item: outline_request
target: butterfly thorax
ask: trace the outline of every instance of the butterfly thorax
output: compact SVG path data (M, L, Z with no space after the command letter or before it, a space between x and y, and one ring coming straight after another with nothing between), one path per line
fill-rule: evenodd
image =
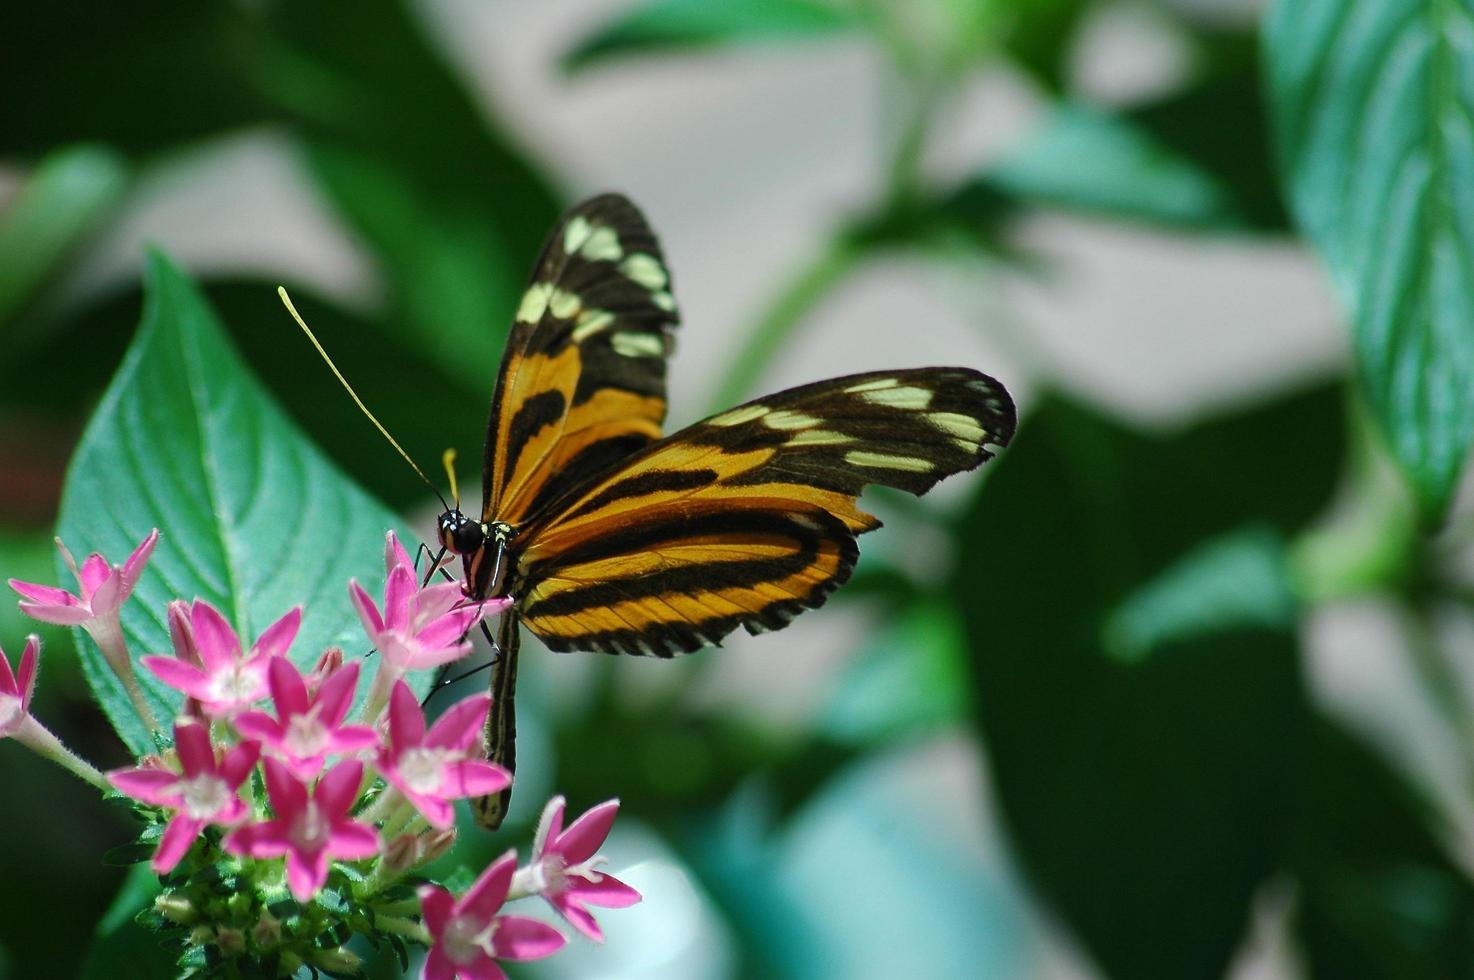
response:
M463 557L466 593L477 600L503 595L510 577L509 545L517 530L506 522L480 522L473 520L456 508L443 513L438 522L438 534L441 544L450 551Z

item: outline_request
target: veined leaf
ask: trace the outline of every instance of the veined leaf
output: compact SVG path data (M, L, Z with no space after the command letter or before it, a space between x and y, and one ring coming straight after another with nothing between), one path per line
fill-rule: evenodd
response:
M857 25L857 16L835 4L809 0L726 0L714 3L709 0L647 0L587 36L563 57L563 68L573 72L597 62L633 55L741 42L768 42L798 40L837 33Z
M204 598L221 610L248 642L294 605L304 605L302 628L289 654L299 665L309 668L327 645L340 644L353 657L368 647L347 597L348 578L381 583L383 535L395 518L341 474L290 422L241 363L197 289L165 258L155 254L148 265L145 311L139 333L86 430L70 468L63 494L58 533L77 556L97 550L117 563L155 526L162 532L158 546L122 617L131 656L170 652L165 606L172 598ZM122 688L89 638L79 641L84 672L115 728L134 752L154 751L153 742L131 710ZM141 670L139 679L160 720L173 717L183 699Z
M1365 392L1398 460L1417 489L1425 518L1437 520L1444 511L1474 436L1474 124L1468 108L1474 96L1474 3L1469 0L1296 0L1272 9L1265 32L1266 65L1282 168L1296 218L1325 260L1353 327L1356 353Z
M1291 630L1298 610L1284 538L1272 528L1251 526L1226 533L1199 546L1132 593L1109 615L1104 627L1104 643L1107 654L1130 663L1144 658L1159 646L1176 641L1227 633L1249 627Z
M1228 190L1215 176L1156 140L1148 129L1129 119L1085 106L1066 104L1056 111L1035 136L986 172L983 179L1006 194L1031 202L1138 220L1197 226L1224 226L1244 223Z

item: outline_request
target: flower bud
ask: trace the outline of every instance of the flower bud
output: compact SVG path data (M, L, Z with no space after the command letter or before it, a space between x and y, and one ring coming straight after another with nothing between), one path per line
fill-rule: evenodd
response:
M263 911L258 921L252 929L252 938L257 945L268 950L278 944L281 938L281 922L269 913Z
M449 851L455 844L457 837L457 829L453 826L444 830L430 832L422 836L422 844L423 852L419 863L423 864L434 861Z
M342 946L331 949L316 951L310 954L311 963L324 970L337 974L355 974L361 969L362 961L361 957Z
M398 873L418 865L421 851L419 839L416 835L407 833L396 836L386 847L383 858L384 865L387 870Z
M244 933L239 929L231 927L220 927L216 929L215 942L221 952L227 955L234 955L243 952L246 947Z
M322 683L332 674L342 667L344 660L344 655L342 649L338 647L330 647L322 654L314 668L304 679L309 696L315 696Z
M156 897L154 904L155 910L166 919L177 924L186 925L192 922L196 915L196 908L189 898L175 893L165 893Z

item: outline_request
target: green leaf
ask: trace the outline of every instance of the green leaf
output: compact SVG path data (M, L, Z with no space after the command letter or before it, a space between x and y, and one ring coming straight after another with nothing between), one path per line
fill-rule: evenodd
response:
M0 336L11 318L25 306L54 273L58 264L108 215L123 193L127 179L127 168L119 155L102 146L82 145L54 151L45 158L0 215Z
M1003 4L1004 29L1003 36L1005 49L1016 63L1030 72L1053 91L1061 91L1065 85L1069 56L1080 22L1094 5L1090 0L1024 0Z
M391 311L385 326L487 398L518 299L538 251L560 210L549 186L505 135L429 37L422 16L405 0L320 0L314 3L271 5L265 19L270 39L252 65L251 81L288 120L301 145L308 172L378 260L387 281Z
M577 71L599 62L640 54L661 53L736 43L795 41L832 35L856 27L859 18L838 4L807 0L726 0L717 4L706 0L644 0L580 40L561 60L565 71Z
M1297 880L1294 924L1311 978L1357 977L1366 980L1396 980L1407 977L1465 977L1474 958L1474 884L1447 850L1445 831L1431 804L1369 744L1334 723L1320 722L1303 757L1297 825L1287 844L1288 863Z
M355 575L372 588L382 580L383 534L396 520L332 466L295 428L242 365L196 288L161 255L153 255L148 266L145 311L137 338L83 435L64 488L58 532L77 555L98 551L119 563L154 526L163 537L122 616L131 655L170 652L165 606L172 598L202 598L219 608L248 642L294 605L305 606L302 627L289 655L300 665L309 668L327 645L342 645L351 657L368 646L347 597L347 581ZM79 640L86 677L117 731L136 754L154 747L90 638ZM172 718L183 699L142 671L139 677L159 719Z
M1474 131L1468 109L1474 84L1474 50L1466 39L1474 6L1469 0L1393 0L1372 4L1341 0L1281 1L1274 6L1265 27L1266 68L1282 170L1297 221L1322 255L1351 321L1364 391L1397 459L1418 491L1425 518L1436 522L1445 510L1474 436Z
M172 975L175 957L161 945L158 936L136 922L138 914L148 908L160 891L160 881L147 865L138 865L130 871L105 915L98 921L92 942L79 975L87 980L137 980Z
M1027 202L1136 220L1194 226L1221 227L1244 223L1229 189L1213 175L1163 144L1148 130L1126 118L1080 104L1064 104L1049 116L1038 133L985 172L982 179L999 191Z
M1279 533L1265 527L1249 526L1205 542L1156 577L1136 589L1111 613L1104 627L1104 647L1114 658L1129 662L1141 660L1158 647L1175 641L1236 631L1249 626L1285 631L1293 627L1299 606L1292 586L1285 541Z
M1343 455L1340 393L1328 388L1162 436L1139 433L1054 396L1041 399L987 480L960 531L959 553L982 557L960 569L952 588L967 628L976 701L993 779L1023 869L1108 975L1128 977L1220 977L1242 939L1253 897L1277 865L1297 777L1293 760L1311 710L1300 680L1294 631L1250 627L1174 639L1142 662L1124 666L1102 650L1103 626L1119 605L1211 539L1254 522L1287 536L1319 514L1338 482Z
M957 612L950 603L922 600L901 614L851 659L816 724L818 732L843 744L888 742L956 723L967 717L971 706L967 692L966 641Z

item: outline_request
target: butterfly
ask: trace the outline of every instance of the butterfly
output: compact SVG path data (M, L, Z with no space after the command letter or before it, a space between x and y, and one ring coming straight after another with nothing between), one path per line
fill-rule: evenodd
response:
M1000 382L969 368L939 367L856 374L779 391L663 436L666 365L678 316L666 265L656 238L639 210L623 196L605 193L571 208L549 234L520 303L495 383L485 444L482 506L477 517L448 506L436 525L439 543L462 559L467 594L474 599L513 598L496 631L491 683L493 704L484 735L487 757L511 770L515 765L514 699L521 623L551 649L668 657L716 644L739 626L754 634L782 628L804 610L816 608L850 576L858 557L857 536L881 525L856 505L864 486L876 483L922 495L944 477L977 467L1011 439L1017 422L1013 402ZM501 824L511 789L473 801L479 822L493 830Z

